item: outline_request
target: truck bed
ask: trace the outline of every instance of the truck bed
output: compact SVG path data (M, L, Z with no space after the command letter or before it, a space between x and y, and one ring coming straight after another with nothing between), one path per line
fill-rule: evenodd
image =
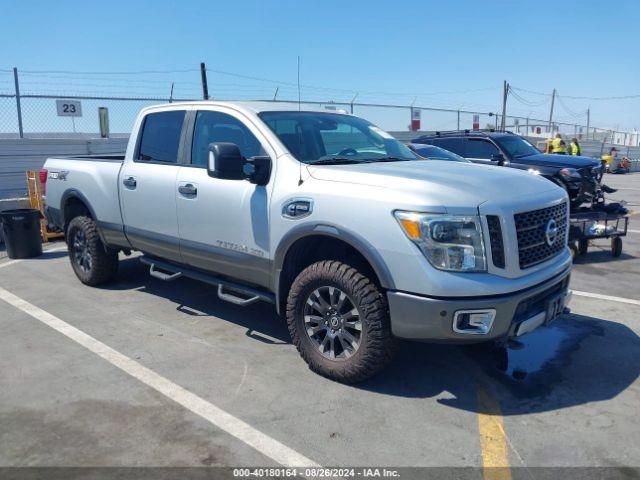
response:
M46 206L59 211L63 211L65 198L71 191L86 198L86 202L93 210L93 215L102 223L110 224L114 226L121 226L123 222L120 211L119 194L119 176L124 160L124 155L79 155L81 156L51 157L45 162L44 169L48 170Z

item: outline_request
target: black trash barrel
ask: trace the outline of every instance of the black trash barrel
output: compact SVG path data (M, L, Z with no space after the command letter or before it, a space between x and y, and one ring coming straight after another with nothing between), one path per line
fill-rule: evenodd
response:
M0 219L7 251L8 257L14 259L30 258L42 255L42 245L40 227L40 220L42 216L39 210L33 209L15 209L0 212Z

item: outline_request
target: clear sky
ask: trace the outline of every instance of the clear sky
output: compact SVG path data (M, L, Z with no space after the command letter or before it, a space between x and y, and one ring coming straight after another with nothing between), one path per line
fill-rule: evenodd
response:
M275 81L260 80L210 72L211 93L218 97L271 97L278 85L280 97L295 98L297 55L301 56L302 97L307 99L346 101L359 91L358 101L410 104L416 97L416 105L494 111L500 108L503 79L515 87L536 92L558 90L561 100L556 105L556 119L586 124L585 110L591 108L591 125L625 128L640 127L640 98L621 100L577 100L569 96L607 97L640 94L640 2L632 0L600 1L387 1L242 1L75 1L3 0L0 21L0 69L20 68L25 91L58 93L91 92L144 95L167 95L171 81L176 81L175 96L197 96L199 73L195 70L203 60L209 69ZM509 113L547 119L550 97L517 89L520 98L509 98ZM153 71L157 70L173 72L119 75L57 74L38 71L105 72ZM12 81L7 72L0 79L0 91L12 90Z

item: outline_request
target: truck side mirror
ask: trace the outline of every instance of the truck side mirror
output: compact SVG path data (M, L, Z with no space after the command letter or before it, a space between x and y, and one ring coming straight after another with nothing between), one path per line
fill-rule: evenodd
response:
M209 176L216 178L232 180L249 180L252 184L265 185L269 182L271 171L271 159L267 156L258 156L245 159L242 155L239 148L236 144L223 142L217 142L209 144L209 153L207 169Z
M209 152L207 169L209 176L216 178L234 180L241 180L245 178L243 169L244 163L244 159L237 145L231 143L217 142L209 144Z
M247 159L244 168L245 177L253 184L264 186L269 182L271 171L271 158L267 156L257 156Z

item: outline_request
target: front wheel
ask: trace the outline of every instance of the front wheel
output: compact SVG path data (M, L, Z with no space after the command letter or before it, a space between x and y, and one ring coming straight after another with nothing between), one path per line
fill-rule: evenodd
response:
M118 252L110 251L105 248L99 236L96 224L91 218L84 216L79 216L72 219L68 227L66 237L71 265L78 279L86 285L95 286L105 283L116 277L118 266Z
M289 291L286 314L288 326L292 339L300 354L313 371L329 378L346 383L354 383L365 380L379 372L392 358L396 341L391 332L388 304L385 297L371 280L354 268L338 261L322 261L309 266L298 275Z

